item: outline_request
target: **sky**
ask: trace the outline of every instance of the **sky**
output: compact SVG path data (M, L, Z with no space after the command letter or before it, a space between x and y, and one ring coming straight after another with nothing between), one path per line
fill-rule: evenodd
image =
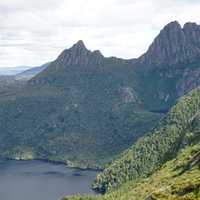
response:
M163 27L170 22L176 20L182 25L186 22L195 22L200 25L200 0L0 0L0 67L33 66L37 66L55 59L60 53L63 50L70 47L79 40L83 40L88 49L94 50L99 49L104 56L113 56L125 58L134 58L138 57L146 51L153 40Z

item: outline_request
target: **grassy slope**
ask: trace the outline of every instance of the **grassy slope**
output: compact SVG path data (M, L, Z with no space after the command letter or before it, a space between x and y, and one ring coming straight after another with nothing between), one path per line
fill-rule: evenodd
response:
M175 200L185 200L200 199L200 144L195 145L188 146L183 150L181 150L176 158L170 161L163 165L163 167L148 178L144 178L136 183L132 181L126 183L117 189L110 192L102 196L76 196L66 197L62 200L141 200L145 199L160 200L168 200L166 199Z

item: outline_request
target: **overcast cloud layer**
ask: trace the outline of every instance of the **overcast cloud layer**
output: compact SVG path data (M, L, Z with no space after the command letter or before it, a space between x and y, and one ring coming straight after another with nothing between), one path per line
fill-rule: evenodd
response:
M55 59L62 50L71 46L80 39L84 40L86 46L90 49L100 49L105 56L114 56L126 58L130 58L137 57L146 51L148 47L163 26L171 21L178 20L182 25L186 22L190 21L200 23L200 17L199 13L200 7L200 0L132 0L40 0L0 0L0 67L12 67L22 65L31 65L36 66Z

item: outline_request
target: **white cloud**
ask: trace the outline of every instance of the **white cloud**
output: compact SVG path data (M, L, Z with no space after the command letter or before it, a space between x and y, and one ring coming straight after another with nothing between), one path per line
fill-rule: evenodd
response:
M177 20L182 24L188 21L195 21L200 24L199 16L200 2L197 0L170 0L166 1L154 0L96 0L61 0L57 1L53 0L2 0L0 3L0 67L11 67L19 65L38 65L51 60L55 59L62 50L69 47L78 40L82 39L90 49L100 49L105 56L115 56L127 58L132 58L141 55L148 47L154 38L159 32L162 27L171 21Z

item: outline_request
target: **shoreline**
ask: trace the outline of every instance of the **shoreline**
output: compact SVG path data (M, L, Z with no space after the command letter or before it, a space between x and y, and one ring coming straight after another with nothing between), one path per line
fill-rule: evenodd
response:
M87 170L101 172L103 171L103 168L99 167L84 167L84 166L82 167L77 165L70 161L71 165L66 163L68 162L66 161L67 162L63 161L59 161L46 159L29 159L17 158L1 157L0 156L0 160L13 161L11 160L16 161L40 161L45 163L49 163L57 165L63 165L67 168L75 169L84 171L84 170L86 171Z

